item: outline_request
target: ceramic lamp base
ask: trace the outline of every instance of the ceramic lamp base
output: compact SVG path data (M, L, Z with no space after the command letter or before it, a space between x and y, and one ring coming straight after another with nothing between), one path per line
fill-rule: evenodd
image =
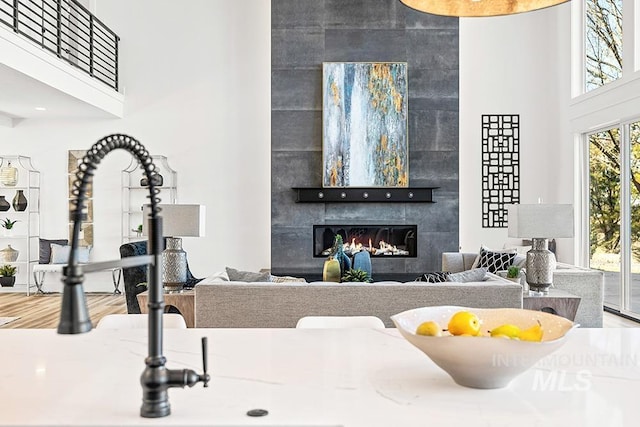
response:
M530 291L537 292L548 292L548 288L553 284L553 272L556 267L556 259L554 254L548 250L548 240L545 238L532 238L532 249L527 252L526 261L526 280L529 286Z

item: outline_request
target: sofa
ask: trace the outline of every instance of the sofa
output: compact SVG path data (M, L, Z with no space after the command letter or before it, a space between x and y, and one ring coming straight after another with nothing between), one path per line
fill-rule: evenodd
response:
M314 282L310 283L294 282L285 283L222 281L205 279L195 287L195 327L230 328L294 328L298 320L305 316L342 316L371 315L380 318L388 328L394 326L389 316L403 311L424 306L453 305L487 308L504 307L522 308L522 286L488 273L488 280L468 283L448 282L441 283L411 282L342 283Z
M604 287L604 275L602 271L579 267L568 264L558 263L553 275L553 287L580 297L581 299L576 315L575 322L584 327L602 327L603 319ZM444 252L442 258L442 267L443 271L457 272L471 269L478 253Z

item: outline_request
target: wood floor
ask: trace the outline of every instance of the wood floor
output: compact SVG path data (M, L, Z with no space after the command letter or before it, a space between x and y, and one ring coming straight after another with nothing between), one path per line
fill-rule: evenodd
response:
M61 294L32 295L28 296L21 293L1 293L0 298L0 317L19 317L19 319L4 325L0 329L31 328L35 329L48 328L57 328L59 319L61 303ZM86 296L90 318L94 326L104 315L111 314L127 313L124 295L100 294L90 294Z
M42 328L56 328L58 324L61 302L61 294L34 295L28 296L21 293L1 293L0 298L0 317L19 317L19 319L0 327L0 329L31 328L37 329ZM86 295L90 317L94 326L104 315L111 314L127 313L124 295L100 294L90 294ZM604 327L640 327L640 323L636 322L605 312L604 317Z

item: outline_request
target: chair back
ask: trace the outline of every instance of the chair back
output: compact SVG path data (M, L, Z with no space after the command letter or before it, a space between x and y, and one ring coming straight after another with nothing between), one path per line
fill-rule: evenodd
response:
M95 329L143 329L148 327L148 314L112 314L106 315L97 323ZM187 329L186 323L182 315L175 313L163 313L163 327L173 329Z
M366 328L383 329L386 327L380 318L373 316L304 316L296 323L296 328L325 328L329 329L342 328Z

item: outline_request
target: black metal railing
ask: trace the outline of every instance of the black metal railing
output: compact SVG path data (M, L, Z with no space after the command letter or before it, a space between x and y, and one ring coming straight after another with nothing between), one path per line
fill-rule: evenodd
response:
M118 91L118 47L119 37L84 7L75 0L0 0L0 22L31 41L112 88Z

